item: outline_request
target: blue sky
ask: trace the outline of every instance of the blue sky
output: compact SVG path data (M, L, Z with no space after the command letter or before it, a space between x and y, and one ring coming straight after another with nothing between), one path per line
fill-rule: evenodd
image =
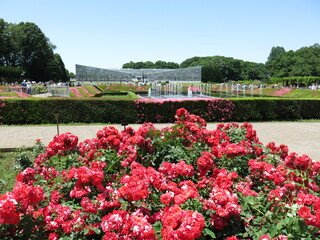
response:
M55 51L61 55L67 69L75 73L75 64L79 64L104 68L120 68L125 63L132 61L155 61L160 60L180 63L186 59L196 56L214 56L218 55L255 62L265 62L273 46L281 46L287 50L296 50L304 46L310 46L316 43L320 43L320 0L179 0L163 0L159 1L145 0L76 0L0 0L0 17L9 23L32 22L37 24L52 43L57 46Z

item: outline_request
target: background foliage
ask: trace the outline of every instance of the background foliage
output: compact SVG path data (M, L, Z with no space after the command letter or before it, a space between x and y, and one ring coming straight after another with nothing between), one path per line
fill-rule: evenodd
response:
M168 63L161 61L157 61L155 64L149 61L145 62L131 62L123 64L123 68L184 68L196 66L202 66L202 82L223 82L231 80L235 81L250 80L258 80L270 83L270 78L296 77L313 76L320 76L320 45L317 43L309 47L303 47L295 51L286 51L283 47L277 46L272 48L266 63L260 63L250 62L230 57L220 56L192 57L185 60L179 65L178 63ZM291 82L285 81L286 86Z
M0 77L18 78L16 77L27 78L36 81L61 80L65 81L68 80L67 70L66 70L62 59L59 54L53 52L55 47L35 23L27 22L21 22L17 24L8 23L0 18L0 65L2 69L6 69L7 74L4 75L0 70ZM17 71L12 71L13 66L15 68L22 69L24 72L17 76Z

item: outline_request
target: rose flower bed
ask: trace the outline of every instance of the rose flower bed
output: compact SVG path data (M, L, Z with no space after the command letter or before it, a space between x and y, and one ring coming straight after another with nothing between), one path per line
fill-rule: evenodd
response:
M319 239L320 215L319 174L320 164L311 160L307 155L289 154L287 147L283 145L277 146L273 143L264 146L257 138L251 124L219 124L216 130L208 130L203 119L187 112L183 107L176 112L176 121L175 126L157 129L150 123L145 123L136 131L129 127L120 132L113 127L106 127L97 132L97 137L78 143L78 138L70 133L58 135L47 145L46 152L37 157L32 168L27 168L19 174L13 190L0 196L0 239L171 239L230 239Z

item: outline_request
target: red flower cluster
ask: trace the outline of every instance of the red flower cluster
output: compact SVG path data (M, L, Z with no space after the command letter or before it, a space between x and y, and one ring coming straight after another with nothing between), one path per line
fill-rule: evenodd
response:
M257 238L255 230L259 229L260 239L289 239L280 233L262 231L262 224L278 224L284 215L297 218L291 222L304 221L303 228L314 234L310 238L315 238L320 226L319 163L313 161L307 156L289 152L285 145L276 146L273 142L265 146L259 141L251 124L245 123L241 126L235 123L218 125L216 130L206 130L206 123L201 117L191 114L185 109L180 109L175 113L176 125L158 130L150 123L145 123L136 131L129 127L121 132L113 127L106 127L97 132L96 138L86 140L78 144L78 138L70 133L55 136L44 154L40 154L35 160L34 168L28 168L17 175L17 183L12 191L0 196L0 236L24 239L32 238L60 239L72 234L75 238L106 239L187 239L208 238L214 235L230 240L249 238ZM281 227L291 228L287 221ZM272 219L268 219L271 213L275 214ZM263 206L262 201L270 203ZM286 215L289 208L291 214ZM25 231L25 226L31 227Z
M20 220L20 216L24 214L27 215L32 215L34 210L36 209L36 205L44 199L44 191L41 187L29 185L19 182L17 182L13 189L12 193L7 193L0 196L0 224L19 224Z
M181 209L178 205L174 205L170 207L166 207L163 211L163 215L161 216L161 220L163 227L161 231L163 239L178 240L182 239L187 240L192 240L197 238L201 236L202 229L204 228L205 222L204 218L200 213Z
M46 153L47 157L51 157L57 154L64 154L64 152L75 148L77 146L78 142L78 137L70 133L63 133L65 134L57 135L55 136L52 142L49 143L47 149L46 148Z
M102 183L104 176L104 174L100 169L92 167L91 169L85 166L83 166L77 169L73 167L68 171L67 176L68 179L77 179L73 189L70 193L70 197L80 198L87 194L91 192L91 187L90 189L89 183L90 183L94 186L100 191L104 191L104 185L103 187Z
M320 227L320 198L311 194L307 194L301 193L297 195L297 200L296 200L299 205L304 205L298 211L298 215L305 220L306 224L311 226Z
M114 211L103 217L101 224L102 230L106 233L103 237L104 240L130 239L148 240L155 239L155 234L152 226L142 212L138 210L132 214L128 214L128 212L123 210L114 210Z

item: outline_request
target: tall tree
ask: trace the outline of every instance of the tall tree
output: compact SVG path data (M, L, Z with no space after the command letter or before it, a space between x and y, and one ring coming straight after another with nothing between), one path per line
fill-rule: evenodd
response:
M50 79L56 81L68 81L69 79L69 77L67 71L60 55L56 53L55 53L49 64Z
M55 56L53 51L55 47L36 24L28 22L22 22L18 24L13 24L5 22L3 19L0 19L0 66L4 66L17 67L23 69L27 78L37 81L46 81L52 79L52 75L57 77L57 73L60 72L58 75L61 80L67 79L66 69L60 56Z
M22 68L26 70L26 76L36 81L46 81L50 79L49 65L53 58L53 51L54 47L38 26L36 24L27 22L22 22L18 24L21 28L23 33L22 37L21 46L22 60L21 64Z
M201 59L203 58L200 57L194 57L187 59L183 61L180 65L180 68L186 68L190 66L195 62L197 62Z
M284 48L279 46L275 47L272 47L271 51L265 64L266 64L267 69L269 70L269 74L270 76L274 76L274 74L273 70L275 67L276 62L280 55L285 53L286 52Z
M268 78L268 71L263 63L247 62L243 62L242 65L243 71L242 69L242 74L243 74L241 78L243 79L258 80L267 80Z
M267 64L272 62L273 61L278 58L279 55L285 52L286 52L284 48L279 46L275 47L272 47L271 51L269 55L266 64L267 62Z
M320 76L320 49L319 44L314 44L313 46L307 47L303 47L295 51L291 50L280 54L267 65L271 76L274 77L286 77L309 76Z
M5 66L10 66L15 67L20 65L21 59L21 43L22 35L21 28L14 24L10 24L6 22L2 19L0 19L0 65Z

